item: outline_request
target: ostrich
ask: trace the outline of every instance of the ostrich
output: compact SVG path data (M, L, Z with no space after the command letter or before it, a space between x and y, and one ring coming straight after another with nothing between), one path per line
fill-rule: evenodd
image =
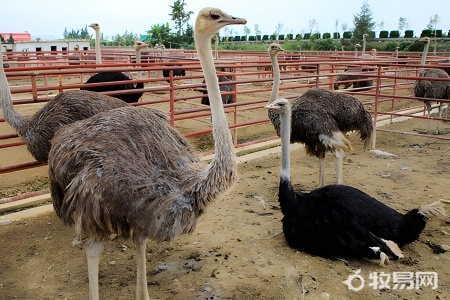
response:
M327 151L334 152L337 160L337 183L342 184L342 169L345 152L352 149L351 143L344 135L353 130L359 131L360 137L364 142L364 149L368 146L370 141L373 129L373 122L370 113L366 110L361 102L355 97L342 93L327 90L320 88L312 88L302 95L293 100L292 117L293 129L291 133L291 143L303 143L308 154L319 158L320 165L319 170L319 186L324 186L324 175L325 155ZM276 100L278 96L280 81L280 76L278 67L277 54L283 50L278 44L274 43L269 48L270 55L274 71L274 80L271 95L269 99L269 104ZM273 110L268 110L268 116L276 131L278 136L280 136L280 122L278 114Z
M348 87L352 86L352 88L358 88L359 91L370 90L373 84L373 80L366 80L369 79L365 76L361 75L353 75L348 73L355 72L362 72L359 70L353 70L349 69L344 71L344 73L340 75L336 78L334 86L333 85L334 90L339 90L340 86L343 85L345 89L350 88ZM348 82L348 81L352 81L353 82ZM364 71L366 70L361 70Z
M128 106L125 102L116 98L87 91L74 90L62 92L48 102L38 111L34 115L28 116L22 116L15 111L10 90L4 69L0 67L0 75L1 103L5 120L22 138L26 143L27 149L38 162L43 163L47 162L52 139L57 129L62 126L83 119L88 118L100 112L119 107ZM3 65L2 45L0 41L0 65Z
M278 198L283 216L282 220L283 232L288 245L293 248L315 255L326 257L334 257L338 256L380 258L380 266L389 262L389 256L400 258L404 257L399 247L412 242L417 239L431 216L445 213L442 200L412 210L404 215L378 201L374 198L358 189L344 185L329 185L318 188L308 193L294 191L290 178L290 103L285 99L278 99L265 107L280 115L281 146L281 168Z
M361 57L363 58L367 57L365 56L366 54L365 55L366 45L366 40L368 36L368 34L363 34L363 44L362 48ZM370 55L369 56L370 58Z
M119 238L132 239L137 249L137 275L136 298L149 300L146 273L146 243L149 238L159 242L172 240L179 235L193 232L195 228L198 217L204 213L207 206L229 188L237 178L236 161L231 134L221 100L212 52L211 39L214 34L227 25L246 24L246 20L229 15L216 8L204 8L197 15L194 31L194 39L209 93L216 154L208 167L204 168L185 138L172 127L154 110L146 108L119 108L61 128L55 136L49 159L49 173L53 203L56 213L66 225L75 225L78 242L82 239L85 245L88 264L90 300L99 299L98 282L98 268L104 241L112 234L117 234Z
M358 49L362 46L359 44L355 44L354 49L354 58L357 58L358 56Z
M175 83L180 84L184 81L180 79L178 79L174 78L177 77L181 77L186 76L186 73L184 69L175 69L173 70L172 70ZM163 77L168 79L165 80L169 83L170 83L170 70L164 69L163 72ZM155 45L156 48L161 48L162 50L162 57L165 57L165 47L162 43L161 45ZM170 61L173 62L174 60ZM172 66L174 65L169 65Z
M414 93L415 97L427 98L442 99L450 99L450 81L437 81L422 79L424 80L416 80L414 86ZM421 59L421 66L419 70L419 77L436 78L446 78L450 80L448 74L444 71L436 68L424 70L424 67L429 46L430 40L429 36L418 40L425 43ZM432 100L425 100L424 102L426 106L428 114L428 118L427 127L429 131L430 125L430 121L432 106ZM442 113L443 107L443 103L437 100L435 101L439 103L439 119Z
M90 77L85 83L87 84L111 82L124 81L132 80L133 79L130 73L126 74L122 72L111 72L107 71L105 72L100 72ZM112 91L140 89L144 88L144 83L141 82L136 84L118 84L103 86L90 86L81 88L81 90L87 90L97 92L108 92ZM102 62L100 46L100 27L98 23L94 23L90 25L95 31L95 41L96 63L101 64ZM129 103L134 103L139 101L143 94L143 92L136 92L118 95L113 96ZM134 45L136 52L136 62L139 63L141 50L147 47L147 44L139 41L136 41Z
M219 57L218 52L219 48L218 50L219 46L218 48L219 42L219 38L217 34L216 35L215 34L213 38L215 47L214 51L215 53L214 59L215 57L216 61Z
M232 84L225 84L226 82L234 80L231 76L221 75L217 77L220 84L220 91L223 92L230 92L234 91L234 85ZM234 102L234 95L230 94L226 95L221 95L223 105L224 104L229 104ZM210 103L207 90L202 90L202 93L207 96L201 99L201 104L206 105L210 105ZM202 83L206 83L204 79ZM221 71L224 71L223 67Z

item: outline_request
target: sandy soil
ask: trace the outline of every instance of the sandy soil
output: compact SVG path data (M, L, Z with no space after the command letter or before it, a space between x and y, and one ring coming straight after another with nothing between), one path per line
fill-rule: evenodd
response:
M147 259L149 290L152 299L409 299L450 299L450 253L435 254L427 242L450 245L450 219L446 216L436 217L430 221L418 241L403 247L405 258L381 268L376 261L361 259L331 260L295 251L287 246L281 230L281 215L277 199L277 189L279 178L280 156L277 148L258 155L244 156L238 170L240 178L231 191L214 203L200 220L196 231L191 235L181 237L171 243L148 244ZM0 226L0 299L88 299L88 281L85 255L82 249L71 244L74 233L73 228L65 228L53 212L41 217L26 219ZM362 145L353 134L354 151L347 156L344 167L344 183L356 187L403 213L424 204L445 198L449 199L450 142L378 131L376 148L392 154L396 157L381 156L369 151L362 151ZM129 241L114 240L106 243L100 266L100 295L102 299L134 299L135 287L135 246ZM303 148L297 146L292 149L292 177L297 189L309 191L318 185L318 160L305 155ZM438 276L437 288L426 285L408 290L393 286L393 277L400 272L415 277L420 272L435 272ZM365 282L360 291L351 291L343 282L358 271ZM335 183L335 158L327 156L326 183ZM424 121L416 120L385 126L397 129L423 127ZM375 275L390 276L387 288L370 285ZM352 283L353 287L359 287L361 282L355 279ZM39 178L45 175L45 166L41 175L31 174ZM449 123L440 125L449 129Z

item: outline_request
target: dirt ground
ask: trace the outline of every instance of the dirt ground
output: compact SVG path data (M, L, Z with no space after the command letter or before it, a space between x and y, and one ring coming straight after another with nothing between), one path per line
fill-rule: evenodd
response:
M381 268L376 261L361 259L331 260L296 251L288 247L282 233L280 212L277 197L280 163L279 150L275 148L256 155L242 156L238 168L239 180L229 192L211 206L199 221L196 231L191 235L183 236L170 243L148 243L147 258L147 275L151 299L351 299L450 299L450 252L435 254L427 242L450 245L450 220L448 216L436 217L429 222L418 240L402 248L406 257ZM0 299L88 299L88 282L85 252L71 243L74 236L74 229L63 225L53 212L45 216L25 219L0 226ZM450 145L448 141L383 132L378 132L376 149L396 155L389 158L370 151L362 151L362 146L355 135L351 135L355 150L347 155L344 167L344 182L365 192L403 213L418 206L441 199L449 199ZM135 299L135 246L129 241L114 240L106 243L100 266L100 295L102 299ZM292 152L292 180L298 189L309 191L318 185L318 159L306 156L302 147L294 146ZM394 286L392 277L403 274L419 279L420 272L436 272L436 287L425 280L419 288L414 285L409 289ZM335 159L330 155L326 161L326 183L334 183L336 178ZM425 126L424 120L412 120L385 126L398 130ZM350 290L344 283L351 275L360 276L364 282L353 279L351 285L356 291ZM45 167L41 174L32 174L38 179L45 175ZM450 124L441 123L441 128L450 128Z

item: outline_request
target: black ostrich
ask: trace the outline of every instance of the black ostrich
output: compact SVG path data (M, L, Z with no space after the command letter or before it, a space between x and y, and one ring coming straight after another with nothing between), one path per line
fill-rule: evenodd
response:
M450 79L449 75L443 70L435 68L424 70L424 67L429 46L430 41L430 37L426 37L419 40L421 42L425 42L421 60L421 66L419 70L419 77L427 77L431 80L416 80L414 86L414 93L415 97L428 98L434 98L439 104L439 118L441 117L444 103L437 100L440 99L450 99ZM426 106L428 114L427 113L428 118L427 127L428 131L430 128L430 119L432 107L432 100L425 100L424 102ZM449 79L449 81L440 81L432 80L432 78L445 78ZM447 116L448 114L448 108L447 110Z
M290 103L285 99L279 99L266 106L281 116L281 169L279 189L279 202L283 216L282 221L284 236L290 247L315 255L326 257L336 257L334 256L380 258L380 266L389 261L389 256L402 258L403 254L399 247L412 242L417 239L431 216L445 213L442 200L412 210L404 215L378 201L374 198L358 189L344 185L328 185L314 190L308 193L294 191L290 178Z
M345 70L345 72L336 78L334 86L333 85L334 90L339 90L341 85L343 85L345 89L350 88L348 87L352 86L352 88L357 88L359 91L370 90L373 85L373 80L368 80L367 76L359 75L354 75L349 73L356 72L361 72L360 70L356 70L348 69L350 70ZM369 70L362 70L362 72L367 71ZM353 82L348 82L348 81L352 81Z
M163 77L167 79L166 80L169 84L170 82L170 74L171 70L172 72L174 79L174 83L179 84L177 83L182 83L182 79L178 78L186 76L186 72L185 70L180 68L181 69L166 70L168 69L163 69ZM165 57L165 47L162 43L161 45L156 44L154 48L161 48L162 50L162 57ZM174 62L174 60L169 61L172 62ZM169 66L174 66L172 65L166 65ZM180 66L182 65L178 65L176 66Z
M234 85L232 84L225 84L226 82L231 81L233 80L231 76L224 75L220 75L219 74L218 79L220 86L220 91L223 92L230 92L234 91ZM230 94L226 95L221 95L223 104L229 104L234 102L234 95ZM208 96L201 98L201 104L206 105L210 105L209 98ZM204 95L208 95L208 94L207 90L203 89L202 92ZM224 71L223 67L220 71ZM205 80L203 80L203 83L205 83Z
M104 83L109 82L114 82L114 84L101 86L89 86L80 88L80 90L87 90L100 93L101 92L121 91L143 89L145 84L141 82L136 84L126 83L128 84L120 84L116 82L132 80L131 74L127 74L120 72L110 72L106 71L104 72L100 72L90 77L85 83L86 84ZM100 27L98 23L94 23L90 25L96 32L95 40L96 64L102 64L100 44ZM128 103L134 103L139 101L143 94L141 90L140 92L129 93L118 95L114 95L114 97L118 98ZM140 63L141 50L148 47L146 43L139 41L135 41L134 47L136 51L136 63Z

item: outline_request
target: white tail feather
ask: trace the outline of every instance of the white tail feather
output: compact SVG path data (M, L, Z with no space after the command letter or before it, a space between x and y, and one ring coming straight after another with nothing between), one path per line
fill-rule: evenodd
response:
M396 243L390 240L388 240L380 239L384 241L386 245L399 259L404 258L404 256L401 250Z
M422 215L428 219L429 218L436 215L446 215L446 212L444 207L444 203L450 204L450 200L442 200L442 199L429 204L422 206L418 209L418 213Z

